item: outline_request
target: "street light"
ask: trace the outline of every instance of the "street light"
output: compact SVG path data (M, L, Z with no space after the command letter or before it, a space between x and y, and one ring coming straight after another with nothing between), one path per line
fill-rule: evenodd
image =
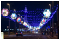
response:
M49 4L50 8L50 12L51 10L51 4ZM50 28L51 26L51 20L50 22Z
M15 8L14 11L16 11Z
M9 11L10 9L10 4L8 3L7 4L9 7Z
M15 34L16 32L16 21L15 23ZM14 9L14 14L16 11L16 9Z
M10 18L9 21L9 34L7 35L10 35ZM10 9L10 4L8 3L7 4L9 7L9 11Z
M50 8L50 12L51 10L51 4L49 4Z

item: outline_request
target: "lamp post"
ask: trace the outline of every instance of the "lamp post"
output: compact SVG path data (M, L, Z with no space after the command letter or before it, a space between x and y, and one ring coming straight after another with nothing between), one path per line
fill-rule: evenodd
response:
M20 30L20 23L19 25L19 32ZM20 14L18 14L19 16L20 18Z
M50 8L50 12L51 10L51 4L49 4ZM50 29L51 27L51 20L50 22Z
M51 4L49 4L50 8L50 12L51 10Z
M9 34L7 35L10 35L10 18L9 21ZM9 7L9 11L10 9L10 4L8 3L7 4Z
M10 4L8 3L7 4L9 7L9 11L10 9Z
M14 8L14 13L16 11Z
M16 33L16 21L15 23L15 35ZM14 14L16 10L17 9L14 9Z

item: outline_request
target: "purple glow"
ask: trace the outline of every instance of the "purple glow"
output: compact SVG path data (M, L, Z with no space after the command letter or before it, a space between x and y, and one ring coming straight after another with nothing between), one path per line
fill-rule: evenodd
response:
M25 7L25 14L27 11L27 7Z
M44 25L49 21L50 21L53 16L56 12L58 7L57 6L56 11L53 12L51 17L48 19L47 20L43 25ZM27 7L25 7L25 12L24 10L25 14L27 11ZM30 12L36 12L34 11L28 11ZM12 20L10 17L5 17L11 19ZM37 11L35 14L38 12L39 12L41 11ZM27 17L31 17L33 16L29 16ZM13 20L14 22L16 21L14 20ZM16 11L19 12L21 11ZM44 10L43 8L42 10ZM23 11L23 10L22 9L22 11ZM33 13L33 14L34 14L35 13ZM40 12L40 14L41 14L41 13ZM34 17L35 17L35 16L34 15ZM31 20L32 20L32 19L31 18ZM39 20L39 19L38 18L38 20ZM20 24L21 24L21 23L20 22Z

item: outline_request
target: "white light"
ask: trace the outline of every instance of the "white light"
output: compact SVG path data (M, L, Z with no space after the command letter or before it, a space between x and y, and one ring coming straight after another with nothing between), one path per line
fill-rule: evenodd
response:
M8 9L2 9L2 15L4 16L8 16L8 13L9 15Z
M16 11L15 8L14 11Z
M37 31L37 28L36 29Z
M11 14L13 15L14 18L15 16L15 14Z
M49 18L51 13L49 9L45 9L43 13L44 15L44 17L48 17Z
M34 28L33 30L35 30Z
M6 32L6 29L5 30Z
M23 25L27 25L26 21L25 23L24 21Z
M31 25L30 28L31 30Z
M50 4L49 4L50 6L52 5Z
M12 28L12 30L13 30L13 29Z
M14 13L12 13L11 17L12 19L16 19L17 17L18 16Z
M52 27L51 26L51 28L52 28Z
M10 30L11 30L11 29L10 28Z
M41 26L44 24L40 23L40 27Z
M7 5L10 5L8 2Z
M34 32L37 33L39 32Z

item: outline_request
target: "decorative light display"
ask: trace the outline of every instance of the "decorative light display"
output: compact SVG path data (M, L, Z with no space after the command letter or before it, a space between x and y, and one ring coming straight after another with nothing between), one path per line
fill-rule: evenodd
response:
M45 19L43 19L42 22L45 22Z
M49 18L51 13L49 9L45 9L43 13L45 18Z
M32 28L30 25L30 30Z
M43 18L41 22L42 22L43 25L46 21L47 20Z
M18 24L19 23L21 22L22 24L21 19L19 16L17 19Z
M45 9L43 13L44 15L44 16L41 22L40 23L39 27L42 27L44 25L42 24L46 24L45 23L48 19L50 17L51 13L49 9ZM44 20L44 18L45 18L45 19ZM46 18L47 18L47 19L46 20Z
M4 16L8 16L9 12L8 9L2 9L2 15Z
M22 24L26 26L28 24L25 22Z
M21 22L22 24L26 26L30 29L35 29L33 30L38 29L39 29L50 20L51 20L51 19L56 12L58 8L57 6L56 10L52 13L52 16L50 10L49 9L45 9L43 12L44 15L43 18L40 23L38 27L34 28L30 25L29 26L27 22L25 22L23 23L20 18L17 18L17 22ZM16 17L16 14L13 13L11 16L12 19L16 19L17 15ZM27 12L25 9L24 13L26 11ZM17 12L19 12L18 10ZM36 11L36 13L37 13L37 12Z
M12 19L16 19L17 17L16 13L12 13L11 16Z
M40 27L41 26L44 24L40 23Z
M21 24L23 24L23 21L21 21Z

